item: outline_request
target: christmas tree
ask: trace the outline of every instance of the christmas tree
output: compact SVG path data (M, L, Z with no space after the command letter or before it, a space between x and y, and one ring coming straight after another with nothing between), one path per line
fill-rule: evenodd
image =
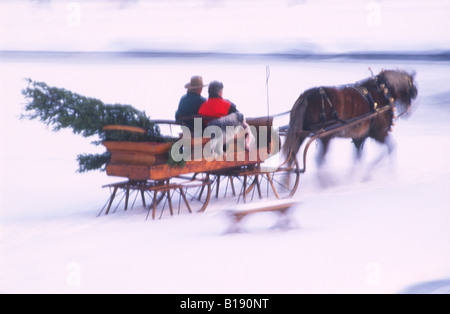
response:
M158 126L154 125L144 111L140 111L129 105L114 104L108 105L97 99L83 96L62 88L52 87L43 82L39 82L28 79L28 86L21 91L27 101L21 119L26 118L31 120L38 119L49 126L52 126L54 132L66 128L71 128L74 133L86 137L98 136L99 140L92 142L97 145L104 141L134 141L141 142L145 141L156 142L161 142L165 141L161 135ZM97 169L104 170L106 165L111 157L107 152L103 154L80 154L77 158L79 165L78 173ZM122 131L106 131L102 129L108 125L121 125L137 127L146 130L145 134Z

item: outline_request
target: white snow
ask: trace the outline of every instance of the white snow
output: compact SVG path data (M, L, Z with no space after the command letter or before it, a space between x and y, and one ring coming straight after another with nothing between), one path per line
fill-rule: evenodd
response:
M0 291L6 293L20 292L69 293L93 292L215 293L396 293L415 283L450 278L450 224L449 198L450 158L449 113L445 97L450 72L448 63L418 63L388 64L369 61L329 62L290 62L271 60L248 61L230 60L152 60L118 59L95 61L72 59L70 63L58 61L3 61L0 65L2 74L1 154ZM255 215L244 224L245 233L223 235L230 223L222 210L236 204L236 198L213 199L205 213L164 218L155 222L145 221L146 211L138 206L130 211L95 217L110 194L100 186L122 179L109 177L102 173L76 174L76 154L103 149L90 146L90 139L82 139L66 131L54 133L37 121L17 120L23 100L19 90L26 85L22 77L29 77L110 102L130 103L157 117L170 118L183 91L182 87L191 74L203 74L206 81L218 78L225 83L225 93L249 116L265 115L265 63L271 64L270 96L272 112L281 112L290 108L300 92L317 84L335 84L353 82L367 76L369 64L376 71L397 66L416 70L420 96L411 119L399 121L394 131L397 148L393 158L384 161L366 178L368 164L379 155L381 148L374 143L368 143L362 170L352 171L352 147L350 141L336 140L328 158L327 171L336 183L326 190L318 187L314 156L315 148L310 152L307 172L302 176L299 189L294 198L300 202L293 215L299 227L286 232L270 229L275 219L269 214ZM439 95L444 105L433 104L434 95ZM235 73L238 69L242 76L238 80Z
M103 55L85 57L53 57L37 54L32 57L11 56L0 61L0 293L109 293L398 293L417 283L450 279L450 126L449 96L450 62L347 60L298 61L269 59L161 58L114 58ZM248 117L267 115L266 65L270 66L269 97L271 114L288 111L301 92L313 86L351 83L369 76L369 65L375 73L384 68L416 70L419 93L411 118L398 121L394 129L395 153L369 172L370 164L383 149L372 141L366 144L364 161L354 169L352 143L344 140L334 141L324 171L315 167L315 145L309 152L307 172L301 176L299 189L293 199L300 202L293 215L299 227L288 231L273 229L274 217L269 213L252 216L244 225L246 232L224 235L230 224L223 210L236 204L237 198L213 199L204 214L183 214L146 222L147 211L138 206L126 212L119 209L112 215L96 217L110 194L102 185L123 180L97 172L78 175L75 157L80 153L103 152L103 148L90 145L91 139L83 139L66 130L55 133L40 122L17 119L25 102L20 91L26 85L25 78L41 81L110 103L130 104L145 111L154 119L172 119L185 85L192 75L203 74L204 81L221 80L225 86L224 92ZM450 40L442 29L448 29L448 1L352 1L346 5L333 1L311 1L261 2L256 11L251 1L199 1L179 6L180 2L145 1L100 3L88 1L59 2L2 1L0 5L0 50L106 51L144 49L204 50L249 52L308 47L315 51L392 50L421 50L448 49ZM341 23L332 15L324 14L325 22L314 19L330 9L346 20ZM334 183L325 189L317 185L319 173ZM213 23L212 12L220 28L207 27L197 38L196 29ZM374 3L381 6L381 16L374 15ZM194 14L198 19L186 18L185 13ZM82 16L76 15L78 2Z

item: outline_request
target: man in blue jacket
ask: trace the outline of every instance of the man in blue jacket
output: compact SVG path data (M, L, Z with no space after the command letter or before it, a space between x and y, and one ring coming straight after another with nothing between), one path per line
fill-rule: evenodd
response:
M203 80L201 76L193 76L190 82L185 85L186 90L187 88L187 94L183 95L179 103L178 109L175 115L175 119L178 121L184 122L189 129L194 130L194 123L193 116L198 114L199 108L207 99L201 96L203 87L208 86L203 84Z

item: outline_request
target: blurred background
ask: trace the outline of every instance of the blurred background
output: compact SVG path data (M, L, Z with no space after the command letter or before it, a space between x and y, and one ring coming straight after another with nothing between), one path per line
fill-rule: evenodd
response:
M76 1L60 0L3 0L0 4L0 51L127 52L191 52L308 54L319 53L417 51L424 52L450 50L450 2L446 0L332 0L128 0L80 0Z

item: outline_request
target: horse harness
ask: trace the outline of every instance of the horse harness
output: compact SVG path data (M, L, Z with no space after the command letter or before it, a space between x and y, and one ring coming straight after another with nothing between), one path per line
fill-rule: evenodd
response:
M325 124L326 120L325 105L325 99L331 110L332 115L335 120L338 121L345 123L346 122L340 119L336 109L335 108L327 95L325 91L321 86L319 89L320 96L321 98L322 110L320 116L320 117L322 124Z
M344 120L340 119L336 109L327 95L323 87L319 87L319 91L321 99L322 108L320 116L320 119L323 125L324 125L326 121L325 106L325 102L327 103L331 110L332 115L335 120L344 124L348 123ZM354 85L346 86L348 88L352 88L356 90L367 102L372 113L378 112L380 110L379 103L375 102L371 94L367 88L359 84ZM392 95L386 83L384 82L379 82L379 76L374 77L377 87L377 91L382 93L388 104L391 107L395 110L395 100ZM373 123L375 118L371 122L371 126Z

